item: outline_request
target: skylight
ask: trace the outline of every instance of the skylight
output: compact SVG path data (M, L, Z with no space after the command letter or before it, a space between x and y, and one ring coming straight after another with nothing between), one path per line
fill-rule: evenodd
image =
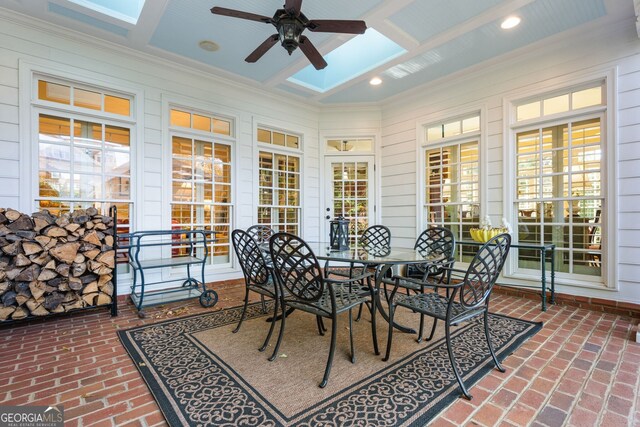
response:
M68 0L70 2L92 10L135 25L138 20L143 7L145 3L145 0Z
M363 35L356 36L323 57L329 65L325 68L318 71L310 64L289 78L288 81L322 93L363 74L407 52L406 50L380 33L370 27Z

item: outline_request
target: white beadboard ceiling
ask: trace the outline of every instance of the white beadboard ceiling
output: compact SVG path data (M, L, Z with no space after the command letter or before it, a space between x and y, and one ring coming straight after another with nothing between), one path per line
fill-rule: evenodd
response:
M90 8L91 0L0 0L1 7L57 25L96 37L233 80L320 105L336 105L378 103L485 62L495 60L527 47L556 40L564 33L586 31L635 19L637 0L355 0L303 0L302 11L310 19L360 19L404 49L405 53L323 93L295 84L288 79L309 64L298 48L290 57L278 43L255 64L247 64L243 59L275 30L272 25L210 14L210 7L219 6L271 17L275 10L282 7L284 0L146 0L138 19L119 19L106 13L104 7L110 1L92 0L99 6L97 10ZM324 56L355 36L340 34L315 33L307 30L305 34ZM523 19L519 26L507 31L500 29L501 20L510 15L517 15ZM203 40L210 40L221 46L217 52L205 52L197 44ZM375 75L384 81L378 86L371 86L368 82ZM327 67L340 67L336 62ZM113 0L112 4L128 4Z

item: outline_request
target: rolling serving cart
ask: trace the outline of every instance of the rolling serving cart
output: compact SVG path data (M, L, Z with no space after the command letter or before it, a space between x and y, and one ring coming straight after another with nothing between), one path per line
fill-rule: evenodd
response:
M126 250L129 264L132 269L133 278L130 297L137 309L140 317L144 317L144 307L198 297L201 305L205 307L212 307L219 301L216 291L206 288L204 272L209 255L209 246L213 240L209 231L201 230L180 230L171 230L140 231L118 235L118 249ZM184 274L169 279L149 282L145 275L151 275L150 270L174 267L184 267ZM173 283L177 286L167 286Z

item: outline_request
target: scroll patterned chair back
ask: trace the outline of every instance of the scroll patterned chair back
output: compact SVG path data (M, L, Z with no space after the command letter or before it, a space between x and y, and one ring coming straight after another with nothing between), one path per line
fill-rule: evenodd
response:
M431 264L424 265L420 264L412 265L408 266L405 275L410 277L437 276L443 273L443 267L453 264L456 247L455 238L452 232L448 228L442 227L429 227L420 234L415 243L414 249L432 254L440 254L445 255L445 262L441 263L437 265Z
M464 278L462 287L460 289L459 304L467 311L472 311L486 305L493 287L503 267L510 248L511 236L507 234L501 234L492 239L480 248L474 257L468 268Z
M257 242L251 237L249 233L239 229L232 231L232 242L245 279L245 294L244 305L240 320L233 332L238 332L245 318L248 305L248 300L249 292L252 291L261 295L263 304L263 311L267 312L264 302L264 296L271 298L275 301L274 315L278 313L281 296L273 278L272 272L268 265L265 255L259 247ZM264 351L268 345L271 336L276 322L273 321L263 345L259 350Z
M263 253L258 246L258 242L248 232L238 229L232 232L232 241L242 270L248 285L257 286L263 286L267 284L272 277L267 267L266 261Z
M283 287L290 295L303 301L311 302L319 300L324 291L324 282L322 272L317 259L307 243L297 236L287 233L277 233L272 237L270 246L273 265L279 276Z
M251 226L247 229L247 233L259 244L268 243L271 236L276 232L270 226L259 224Z

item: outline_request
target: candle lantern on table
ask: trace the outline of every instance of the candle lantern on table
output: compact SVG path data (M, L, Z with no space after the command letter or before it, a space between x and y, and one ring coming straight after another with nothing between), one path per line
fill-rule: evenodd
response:
M330 222L330 245L331 249L340 251L349 249L349 220L344 218L343 216L339 216Z

